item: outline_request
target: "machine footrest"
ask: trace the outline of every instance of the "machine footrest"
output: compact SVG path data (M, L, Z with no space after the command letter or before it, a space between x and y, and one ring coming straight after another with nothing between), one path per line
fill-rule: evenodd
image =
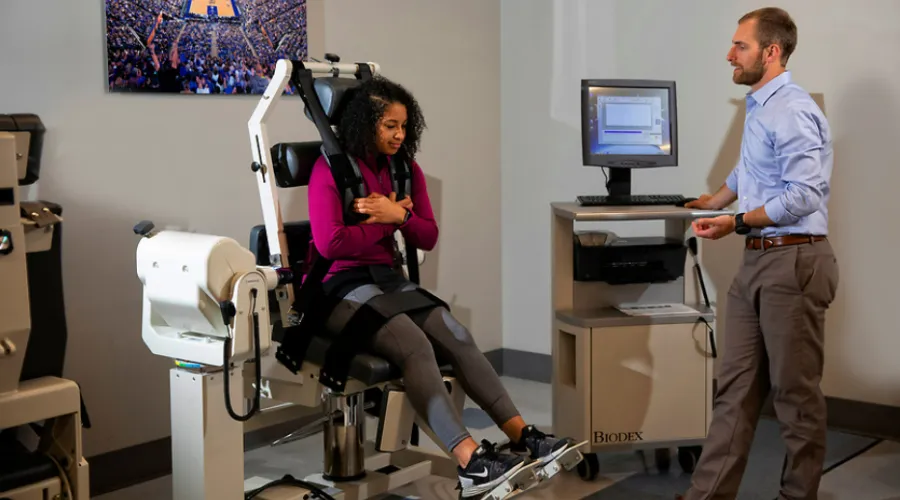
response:
M573 469L583 460L583 456L579 449L582 446L588 443L588 441L584 441L573 445L559 456L555 459L547 463L544 467L540 468L537 474L541 481L550 479L564 470L568 471Z
M482 500L506 500L515 497L542 482L536 471L538 464L536 461L525 465L520 469L516 473L484 495L472 497ZM459 498L463 498L461 494Z

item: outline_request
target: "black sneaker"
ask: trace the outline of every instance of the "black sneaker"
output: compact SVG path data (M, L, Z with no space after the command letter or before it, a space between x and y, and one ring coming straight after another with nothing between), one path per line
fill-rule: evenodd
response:
M486 493L494 488L513 475L525 465L525 460L521 457L514 455L498 453L493 443L483 440L481 445L474 452L465 469L458 467L459 484L458 488L462 490L461 497L468 498Z
M510 443L510 450L515 453L523 454L527 454L531 460L539 460L539 466L545 465L558 457L568 449L570 445L570 440L557 438L550 434L545 434L531 424L523 429L519 442Z

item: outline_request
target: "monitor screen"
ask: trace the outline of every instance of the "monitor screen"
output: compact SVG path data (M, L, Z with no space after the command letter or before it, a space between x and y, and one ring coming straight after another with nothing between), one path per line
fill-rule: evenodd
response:
M674 166L677 154L675 137L676 129L674 82L657 82L618 80L586 80L582 86L583 144L585 165L632 167Z

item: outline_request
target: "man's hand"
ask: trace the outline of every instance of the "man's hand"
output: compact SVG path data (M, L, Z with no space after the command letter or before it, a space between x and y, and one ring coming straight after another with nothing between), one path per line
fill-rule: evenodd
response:
M354 210L359 213L369 215L369 217L361 223L368 224L380 223L387 224L401 224L406 217L407 209L399 203L396 202L396 193L391 193L390 198L378 193L372 193L367 197L354 200Z
M719 239L733 232L735 228L735 221L733 216L729 215L725 215L712 218L707 218L697 219L692 222L692 228L694 232L698 237L715 240Z
M698 197L698 199L687 203L684 206L687 208L695 208L705 210L711 210L716 208L711 205L713 200L713 196L709 194L703 194Z

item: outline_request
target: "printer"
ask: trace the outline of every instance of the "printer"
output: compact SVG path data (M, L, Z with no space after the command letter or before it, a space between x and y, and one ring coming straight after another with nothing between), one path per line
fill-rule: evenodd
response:
M683 276L687 250L687 246L679 239L660 237L620 237L609 231L583 231L573 233L573 264L574 280L585 282L600 281L615 285L643 283L659 283L673 281Z

